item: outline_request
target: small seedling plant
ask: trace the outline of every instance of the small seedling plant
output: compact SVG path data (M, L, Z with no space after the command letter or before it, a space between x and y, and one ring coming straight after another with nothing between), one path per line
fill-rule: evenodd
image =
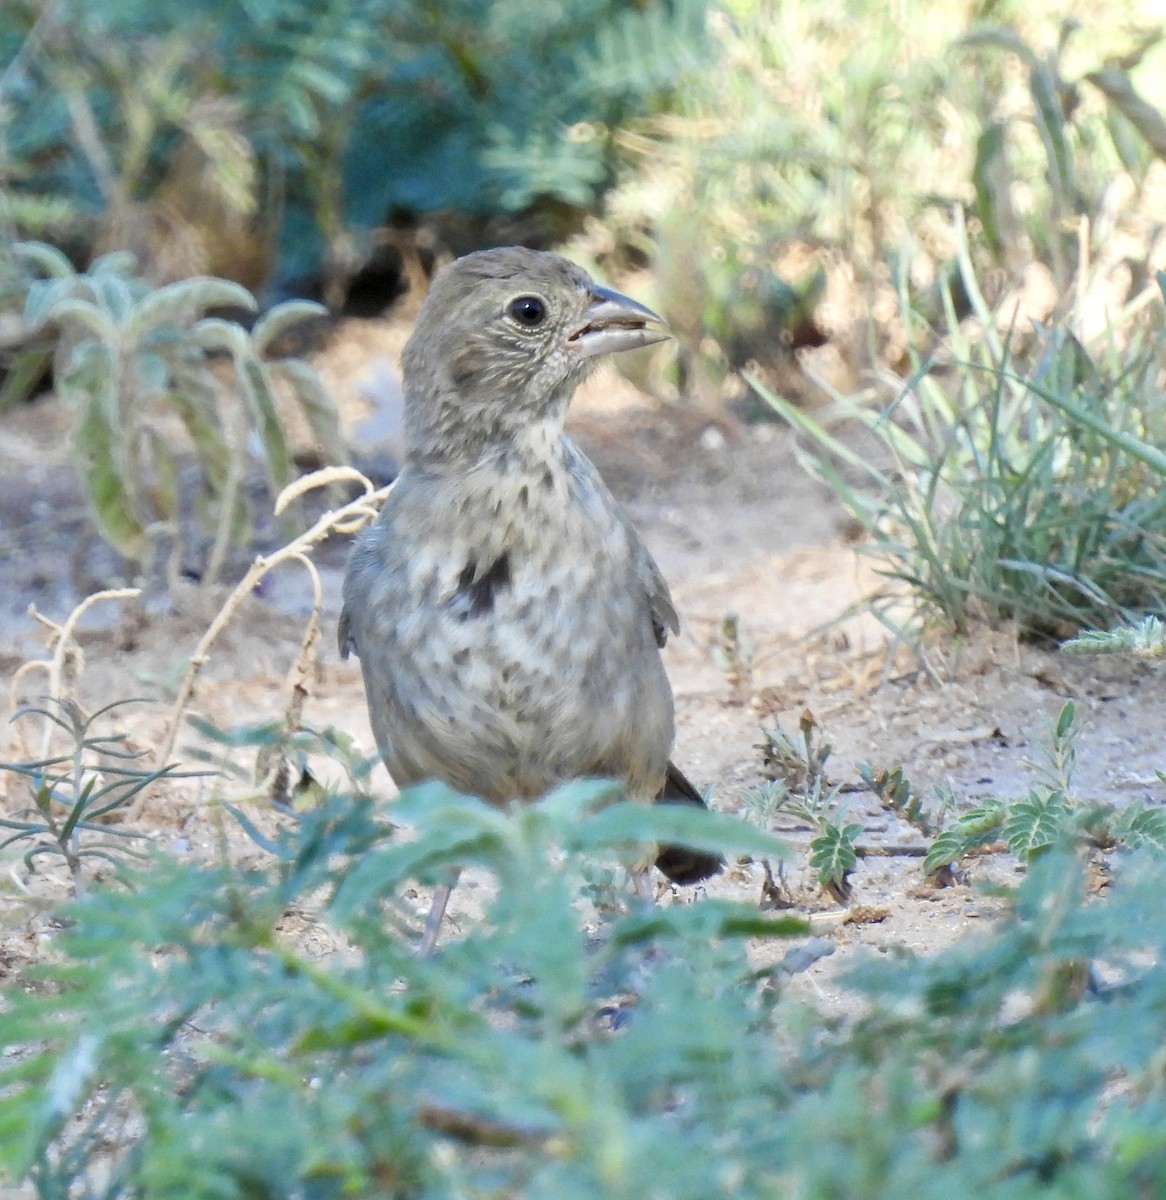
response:
M972 855L994 849L1013 853L1025 865L1057 846L1109 851L1120 845L1130 849L1150 844L1166 851L1166 808L1140 800L1119 805L1082 799L1072 784L1082 730L1074 701L1065 702L1041 747L1041 760L1035 763L1039 781L1019 798L990 797L963 811L951 789L938 789L934 802L929 802L911 787L901 768L877 770L864 763L857 769L866 786L891 811L920 831L929 842L922 870L935 883L951 882L952 870Z
M763 763L770 780L747 799L747 807L764 828L776 813L783 812L808 825L813 832L809 847L810 863L820 887L839 902L846 901L851 891L849 878L857 862L856 842L862 831L861 823L845 821L846 809L840 786L829 784L825 774L825 766L833 748L823 740L812 712L805 710L799 720L798 736L791 735L778 723L771 729L762 729L764 740L760 747Z
M26 761L0 762L0 771L27 779L32 792L31 804L9 816L0 816L0 829L12 831L0 841L0 851L12 846L23 849L23 862L31 870L40 858L59 858L66 864L74 894L81 895L85 890L84 864L100 860L121 873L129 860L144 861L144 855L133 845L143 834L111 824L111 818L127 808L141 791L162 779L189 777L190 772L179 772L173 764L152 770L140 765L147 752L131 750L125 733L102 734L94 727L116 710L135 701L117 701L87 715L73 699L62 698L19 708L11 720L37 719L63 732L72 744L67 751Z

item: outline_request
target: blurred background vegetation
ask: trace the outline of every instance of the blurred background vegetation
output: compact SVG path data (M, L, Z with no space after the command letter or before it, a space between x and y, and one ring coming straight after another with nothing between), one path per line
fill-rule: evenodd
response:
M618 174L617 133L627 122L666 110L682 78L710 58L703 0L539 4L474 0L253 0L65 2L9 4L0 20L0 57L10 65L4 88L4 190L9 222L18 235L58 238L83 256L97 248L134 248L161 278L216 272L250 286L282 286L320 271L333 283L375 254L377 232L440 212L451 248L466 250L501 233L543 243L559 238L599 205Z
M1074 277L1080 216L1091 219L1097 248L1118 232L1135 235L1144 265L1147 221L1165 210L1146 191L1163 186L1151 166L1166 156L1166 61L1161 14L1151 2L1027 4L1001 2L780 4L770 0L559 0L334 0L13 1L0 13L0 207L7 237L51 240L82 266L97 252L132 249L155 282L211 273L275 293L315 286L332 301L344 299L356 273L414 241L456 254L500 239L554 246L586 227L595 253L654 263L658 288L685 328L699 323L734 363L752 358L774 331L797 343L839 330L828 277L844 264L867 302L904 262L920 285L954 257L949 212L964 208L981 261L1013 275L1033 261L1048 267L1062 292Z
M771 0L183 0L11 0L0 20L0 412L53 381L85 398L78 455L100 526L122 553L147 544L142 531L173 514L146 496L169 495L174 452L118 442L141 434L155 410L177 415L202 472L208 542L247 524L208 454L262 429L268 479L287 475L270 398L240 395L243 417L216 410L209 363L223 339L198 321L206 305L119 335L79 318L74 301L109 310L112 286L136 295L194 277L222 277L255 294L261 311L295 296L322 300L334 314L380 315L405 293L417 298L436 263L476 247L513 242L561 249L655 303L676 331L676 347L624 365L647 390L712 411L770 412L741 376L800 407L828 399L848 417L912 399L930 412L910 461L936 540L999 421L1045 403L1030 386L1006 407L992 401L991 372L1016 371L1042 388L1055 361L1058 395L1145 444L1161 423L1161 298L1154 274L1166 265L1166 21L1153 0L1062 0L1033 5L1004 0L794 3ZM1070 632L1083 620L1162 608L1162 513L1138 514L1152 529L1151 586L1063 610L1061 594L1096 590L1071 530L1029 550L997 538L962 552L967 561L1022 563L1019 579L924 580L924 601L943 591L945 616L1027 616L997 585L1059 609L1030 628ZM1024 449L1047 441L1038 418L985 486L1008 491L1006 526L1031 524L1013 485L1018 474L1066 503L1089 474ZM1120 461L1106 475L1116 506L1086 519L1130 523L1121 501L1161 475L1151 463ZM323 438L317 462L343 454L316 379L288 366ZM83 376L98 341L108 361L139 363L112 389ZM863 521L876 534L903 530L896 501ZM194 354L183 373L158 366L178 345ZM973 539L997 519L988 503L973 506ZM53 293L63 307L45 303L46 283L75 273ZM12 247L47 242L66 258ZM114 455L116 471L94 472L94 457ZM83 437L101 425L104 449Z

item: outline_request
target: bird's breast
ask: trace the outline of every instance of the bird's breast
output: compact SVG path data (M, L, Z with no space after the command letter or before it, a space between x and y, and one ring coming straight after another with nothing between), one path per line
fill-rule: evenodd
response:
M537 794L561 778L610 773L655 781L671 743L671 696L653 633L650 609L636 562L636 547L611 495L585 473L559 472L515 473L408 493L356 571L361 583L351 591L354 610L364 615L357 640L379 742L399 784L436 776L468 790L494 792L480 781L484 763L498 775L500 792Z
M651 636L650 618L635 573L633 549L626 529L608 496L581 486L567 471L506 474L477 484L450 501L452 519L436 523L431 535L419 540L406 567L412 580L405 594L426 599L399 612L401 639L432 660L436 655L459 689L515 713L593 691L588 681L599 684L622 651L639 651Z

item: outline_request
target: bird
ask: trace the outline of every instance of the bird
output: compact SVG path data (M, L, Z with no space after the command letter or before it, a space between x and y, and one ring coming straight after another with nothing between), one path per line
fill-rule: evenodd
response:
M617 778L631 801L706 806L703 797L671 760L674 735L673 696L660 651L680 625L668 585L639 534L588 458L564 432L569 404L578 386L603 356L657 343L671 335L649 308L594 281L582 268L560 256L519 246L470 252L435 274L402 356L404 445L403 466L376 520L357 536L346 571L338 633L340 654L359 656L372 728L380 754L399 789L433 779L497 806L533 801L567 780L590 777ZM662 847L655 864L673 883L695 884L722 870L720 856L683 847ZM421 942L422 953L432 950L455 879L438 887Z

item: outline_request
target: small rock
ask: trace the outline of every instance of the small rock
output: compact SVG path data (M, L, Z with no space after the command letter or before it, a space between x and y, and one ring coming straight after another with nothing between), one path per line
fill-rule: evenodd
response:
M701 434L699 440L701 448L708 452L716 452L722 450L726 444L725 435L716 426L708 426Z

